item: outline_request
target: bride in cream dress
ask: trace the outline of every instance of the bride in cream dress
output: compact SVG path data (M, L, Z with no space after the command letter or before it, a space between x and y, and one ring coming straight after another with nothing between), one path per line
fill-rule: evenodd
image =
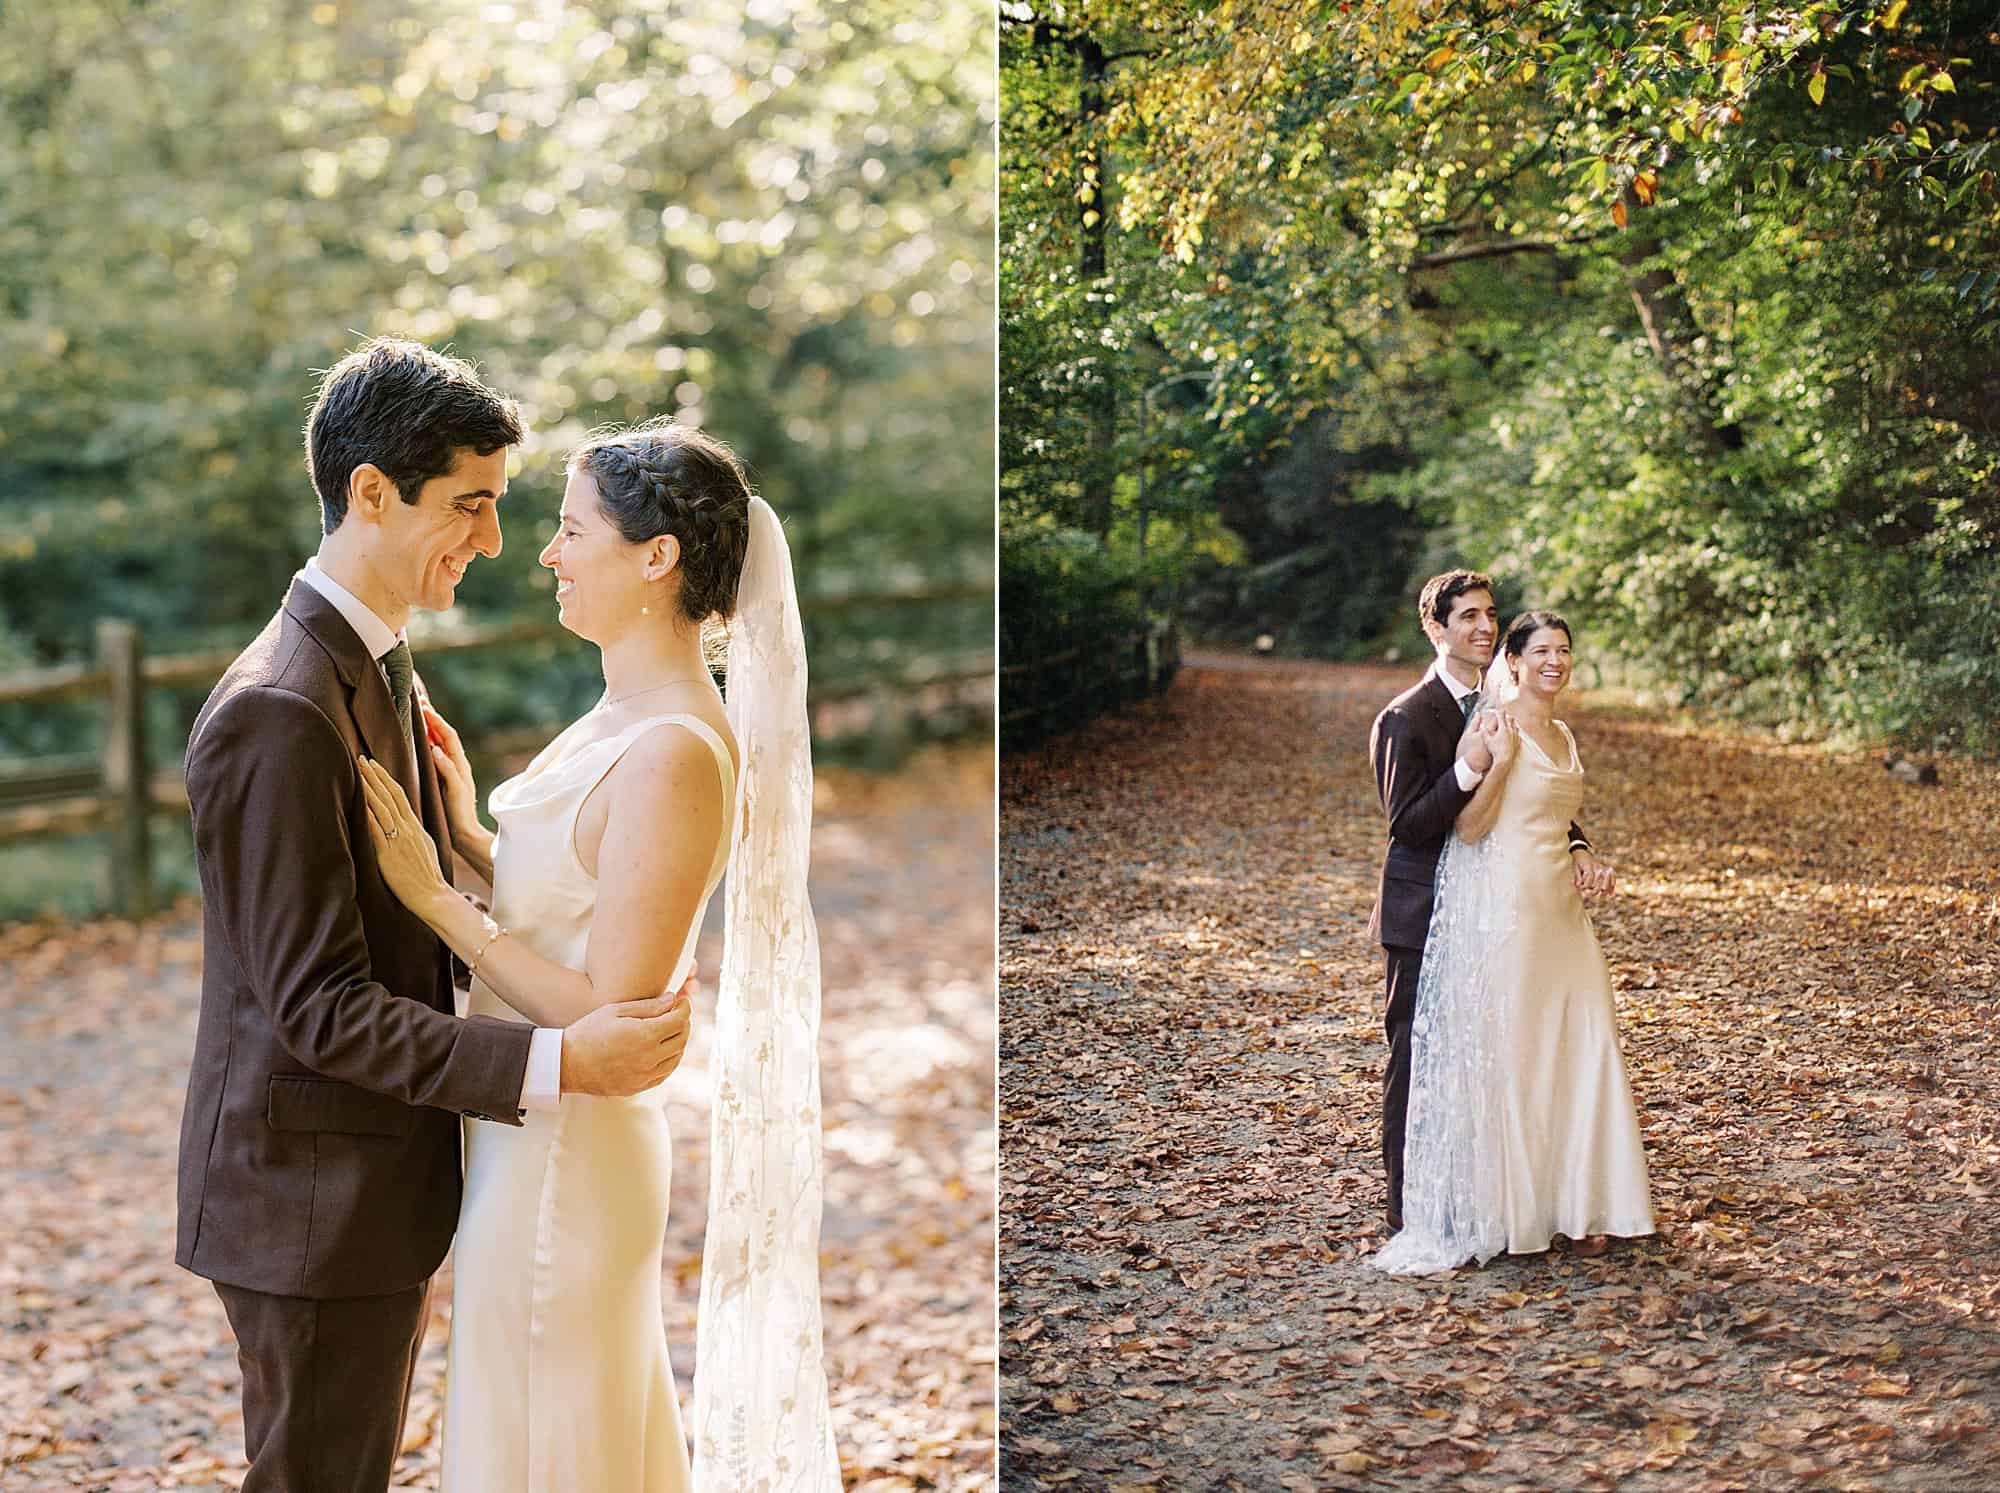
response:
M592 439L571 456L558 533L539 557L555 574L562 624L602 648L606 696L488 798L498 833L480 825L471 774L455 731L426 706L458 859L492 884L490 918L445 884L429 841L391 777L368 774L372 828L392 889L472 967L470 1011L559 1027L604 1002L678 988L689 972L705 906L730 869L725 947L714 1027L714 1133L695 1378L695 1455L689 1459L662 1322L663 1246L672 1146L657 1090L628 1101L570 1097L514 1126L468 1124L444 1423L446 1493L665 1493L839 1488L819 1340L818 948L804 886L811 789L802 640L784 532L724 446L686 427L660 422ZM731 616L726 705L707 669L703 625Z
M1483 733L1493 750L1493 766L1459 816L1441 861L1412 1029L1412 1082L1408 1120L1403 1227L1368 1263L1391 1274L1429 1274L1495 1255L1543 1252L1561 1234L1585 1254L1601 1253L1610 1236L1634 1237L1655 1232L1641 1134L1617 1035L1609 971L1574 880L1566 831L1582 803L1584 771L1574 738L1553 708L1572 671L1569 625L1550 612L1529 612L1509 626L1466 734Z

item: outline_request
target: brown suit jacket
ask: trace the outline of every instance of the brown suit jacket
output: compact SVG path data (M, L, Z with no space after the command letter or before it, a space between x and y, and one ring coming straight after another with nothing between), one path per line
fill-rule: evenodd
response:
M401 730L387 682L348 623L315 589L295 579L280 611L218 682L191 731L186 772L203 899L202 1000L181 1136L177 1263L217 1282L276 1295L328 1298L386 1294L425 1281L443 1260L455 1226L461 1187L459 1113L520 1123L517 1107L532 1034L527 1024L453 1015L452 961L444 944L387 890L372 849L356 757L365 752L398 773L436 843L449 844L434 765Z

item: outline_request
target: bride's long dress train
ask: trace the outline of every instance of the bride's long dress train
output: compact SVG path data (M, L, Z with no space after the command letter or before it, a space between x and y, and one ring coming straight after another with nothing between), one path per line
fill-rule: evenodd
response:
M671 1137L655 1091L631 1100L565 1097L555 1113L529 1113L520 1128L466 1121L465 1192L457 1234L444 1432L443 1488L449 1493L682 1493L692 1481L662 1319L662 1257L671 1170ZM724 792L724 832L708 876L702 908L724 874L737 777L722 739L699 717L675 713L640 721L611 737L587 742L579 721L488 798L498 823L493 916L545 958L583 969L597 887L576 856L573 832L583 801L630 746L648 731L670 723L695 732L714 753ZM522 1017L481 982L473 982L469 1010L518 1020ZM702 920L698 911L668 989L682 983Z
M1655 1230L1639 1125L1618 1041L1610 973L1574 881L1566 830L1582 803L1584 774L1573 737L1560 722L1569 762L1552 762L1524 731L1492 831L1475 843L1451 837L1443 854L1412 1029L1412 1081L1406 1140L1404 1227L1369 1263L1397 1275L1428 1273L1507 1253L1546 1251L1555 1234L1643 1236Z

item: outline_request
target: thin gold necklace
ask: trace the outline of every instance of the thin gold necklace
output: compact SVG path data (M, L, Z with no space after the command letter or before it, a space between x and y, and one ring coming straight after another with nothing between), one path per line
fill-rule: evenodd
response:
M705 679L712 683L710 676L704 675L671 680L646 689L633 691L615 698L608 695L598 703L597 710L603 711L632 699L659 692L676 685L700 682Z

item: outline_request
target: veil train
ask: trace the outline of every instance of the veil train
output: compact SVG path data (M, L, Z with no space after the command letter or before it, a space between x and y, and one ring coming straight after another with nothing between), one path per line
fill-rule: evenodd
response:
M817 933L807 893L812 792L806 658L788 545L776 514L762 498L751 497L749 538L728 651L725 704L742 762L739 812L731 834L724 945L714 1035L715 1072L707 1227L703 1253L694 1381L694 1487L704 1493L838 1493L841 1483L823 1362L818 1250L822 1205L818 1040L820 979Z

